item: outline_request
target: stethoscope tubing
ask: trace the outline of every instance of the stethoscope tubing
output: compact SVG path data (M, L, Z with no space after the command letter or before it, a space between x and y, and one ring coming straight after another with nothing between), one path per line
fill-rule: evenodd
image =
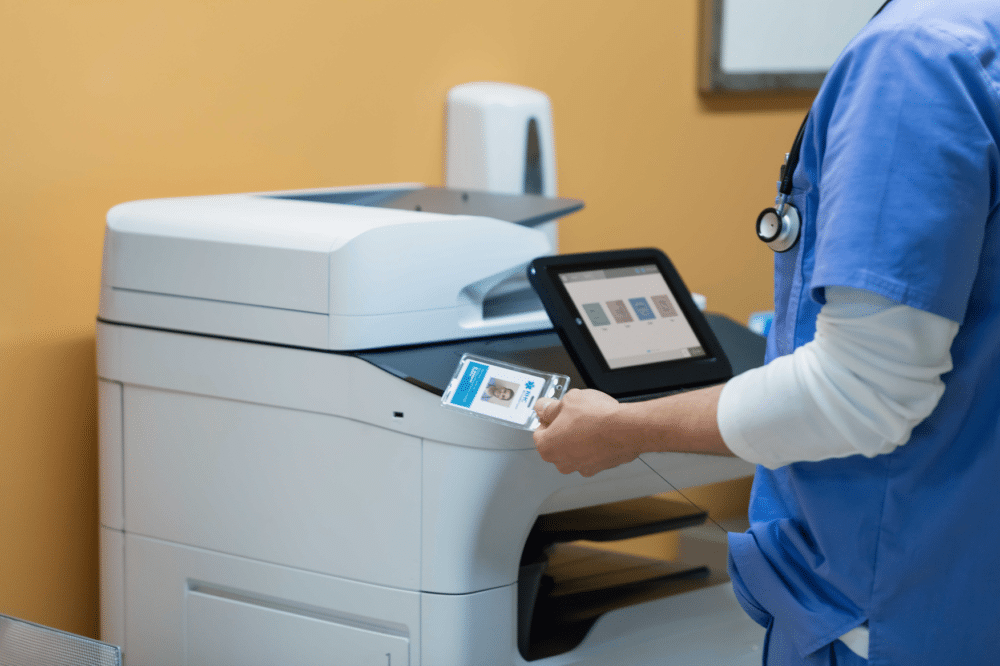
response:
M755 225L758 238L777 252L786 252L796 245L801 231L801 218L795 206L789 203L793 189L793 177L799 162L806 127L811 116L811 109L800 125L791 148L785 159L774 207L764 209L757 218ZM879 15L892 0L886 0L873 15L872 19ZM779 228L775 229L776 224Z

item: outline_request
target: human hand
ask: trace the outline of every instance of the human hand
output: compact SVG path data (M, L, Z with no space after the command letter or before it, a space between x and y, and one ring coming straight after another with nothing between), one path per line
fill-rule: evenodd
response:
M561 400L541 398L533 405L541 423L534 434L534 441L543 460L553 463L562 474L569 474L575 471L586 477L634 460L642 452L637 438L629 435L626 428L627 423L621 417L623 406L611 396L595 390L570 389Z

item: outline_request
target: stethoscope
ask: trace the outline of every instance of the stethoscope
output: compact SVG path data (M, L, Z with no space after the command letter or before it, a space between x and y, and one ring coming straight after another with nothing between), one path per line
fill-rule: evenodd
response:
M793 186L793 175L798 164L805 130L810 114L808 113L800 126L790 151L785 157L785 162L781 168L780 179L777 184L778 192L774 207L768 207L759 214L756 223L756 232L759 239L776 252L786 252L795 246L801 234L801 219L798 209L790 202ZM878 16L891 0L886 0L872 17Z

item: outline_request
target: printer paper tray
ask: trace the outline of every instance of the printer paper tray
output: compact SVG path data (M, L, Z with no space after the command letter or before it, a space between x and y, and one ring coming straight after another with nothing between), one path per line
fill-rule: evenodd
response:
M541 609L546 621L569 623L592 620L609 611L700 587L700 581L709 575L709 567L662 561L599 549L577 544L565 544L554 548L550 557L546 576L551 582L551 590L540 599L540 607L536 607L536 616Z
M610 611L720 583L725 579L712 574L708 567L687 565L620 553L574 543L554 545L549 551L547 562L526 565L521 568L521 584L531 586L530 578L534 575L538 586L537 600L530 618L521 618L530 622L530 630L519 632L519 647L525 659L530 661L562 653L578 645L601 616Z

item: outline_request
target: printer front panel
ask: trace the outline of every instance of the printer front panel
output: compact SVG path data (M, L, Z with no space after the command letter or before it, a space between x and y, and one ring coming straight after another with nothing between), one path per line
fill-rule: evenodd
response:
M413 590L419 589L420 497L421 440L339 417L235 401L126 385L124 399L124 491L126 532L343 577Z
M421 595L417 592L365 583L129 534L125 538L125 660L146 666L215 666L234 663L242 666L282 664L337 666L419 664L421 640Z
M566 476L542 461L535 450L509 451L456 446L425 439L423 448L422 589L434 593L461 594L503 586L517 581L522 554L528 534L540 513L595 505L670 491L670 487L638 462L589 479L576 475Z
M505 450L535 450L530 432L513 429L440 408L440 396L406 381L355 356L138 328L97 322L97 357L99 377L117 382L342 417L379 428L419 438L426 438L466 447Z

